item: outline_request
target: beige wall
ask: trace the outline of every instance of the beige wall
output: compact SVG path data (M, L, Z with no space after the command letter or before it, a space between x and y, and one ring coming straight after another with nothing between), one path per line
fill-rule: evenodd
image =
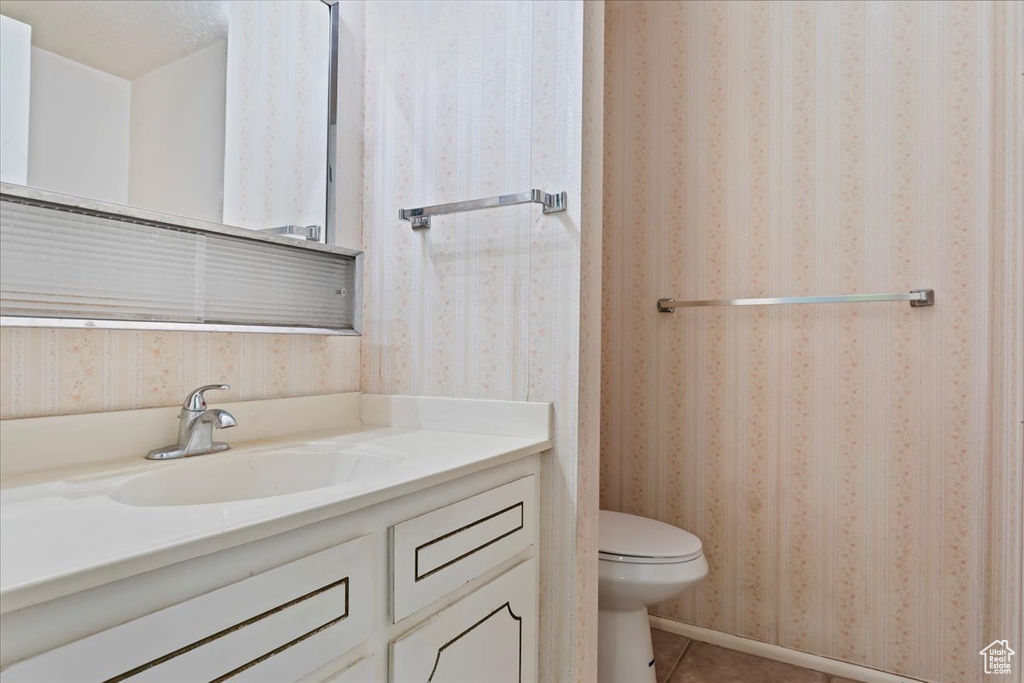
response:
M580 366L596 360L597 338L581 353L580 316L593 325L599 316L598 299L590 296L581 307L580 277L597 278L599 271L581 272L581 252L600 240L600 213L582 213L583 2L460 1L443 3L375 2L366 4L365 198L363 208L367 299L364 320L362 388L371 392L549 401L555 404L555 449L545 460L542 485L541 673L544 681L583 681L595 678L596 594L596 554L593 537L597 497L597 385L580 389ZM398 209L528 190L568 191L568 212L545 216L533 205L437 218L429 231L416 232L397 218ZM588 71L591 117L600 117L600 76ZM587 146L597 175L599 137ZM596 176L589 176L588 195L600 195ZM593 49L600 65L600 18Z
M288 0L266 0L259 2L228 2L229 34L227 57L223 215L224 223L260 229L288 225L325 225L324 190L328 179L324 156L328 138L327 112L329 99L330 24L327 6L317 2L292 2Z
M130 131L131 82L40 48L34 46L31 51L31 74L29 111L28 186L125 205L128 195Z
M25 184L27 180L30 108L31 54L31 26L0 14L0 181L10 183Z
M0 327L0 419L179 405L190 390L206 383L227 382L232 390L209 395L212 402L247 400L359 390L359 337L222 333L32 329Z
M587 0L583 7L582 153L580 313L579 400L576 418L578 426L577 483L572 507L576 516L575 563L574 584L576 613L572 618L576 624L570 650L575 681L595 681L597 676L598 526L600 459L602 280L603 220L604 76L605 10L604 0ZM552 671L549 680L561 680Z
M131 94L128 205L223 224L226 63L227 43L224 39L140 76L131 82Z
M614 2L606 16L604 280L601 504L678 524L702 537L712 570L700 587L654 611L677 620L927 680L957 682L983 679L978 651L997 637L1021 644L1021 375L1022 205L1021 4L1015 3ZM901 291L934 287L939 303L929 310L894 304L692 309L659 315L653 304L659 296L686 299Z

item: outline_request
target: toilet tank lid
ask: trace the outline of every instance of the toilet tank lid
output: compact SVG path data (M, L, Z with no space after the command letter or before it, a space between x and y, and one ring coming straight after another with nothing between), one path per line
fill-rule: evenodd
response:
M672 525L648 518L612 511L600 510L599 515L599 549L601 553L633 557L693 559L700 555L702 548L700 539L688 532Z

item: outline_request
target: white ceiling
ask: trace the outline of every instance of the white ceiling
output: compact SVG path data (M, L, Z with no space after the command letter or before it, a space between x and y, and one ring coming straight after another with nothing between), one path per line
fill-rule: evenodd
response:
M226 37L228 26L228 0L1 0L0 13L32 26L32 45L122 78L131 80Z

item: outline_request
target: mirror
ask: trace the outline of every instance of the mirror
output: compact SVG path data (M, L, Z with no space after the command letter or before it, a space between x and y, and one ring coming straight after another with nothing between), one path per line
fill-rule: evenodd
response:
M4 0L0 8L0 95L1 181L200 220L326 241L328 207L328 129L332 47L331 6L321 0Z

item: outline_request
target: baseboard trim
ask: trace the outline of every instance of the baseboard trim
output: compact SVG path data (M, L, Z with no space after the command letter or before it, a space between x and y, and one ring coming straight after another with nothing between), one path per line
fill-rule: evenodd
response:
M811 654L680 622L657 616L650 616L651 626L657 629L721 647L829 674L848 678L866 683L927 683L918 679L909 678L850 663Z

